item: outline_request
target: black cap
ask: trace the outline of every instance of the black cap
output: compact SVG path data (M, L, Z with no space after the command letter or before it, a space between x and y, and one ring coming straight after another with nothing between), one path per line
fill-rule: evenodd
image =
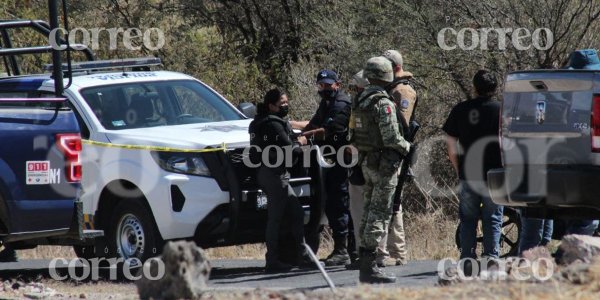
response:
M333 84L339 81L338 75L334 71L328 70L321 70L317 75L317 83Z

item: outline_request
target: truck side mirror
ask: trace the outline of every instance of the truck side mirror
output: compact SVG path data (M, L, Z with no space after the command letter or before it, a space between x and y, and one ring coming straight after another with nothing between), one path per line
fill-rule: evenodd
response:
M255 105L251 103L247 102L241 102L238 107L241 112L247 117L250 118L255 118L253 117L257 114L257 110Z

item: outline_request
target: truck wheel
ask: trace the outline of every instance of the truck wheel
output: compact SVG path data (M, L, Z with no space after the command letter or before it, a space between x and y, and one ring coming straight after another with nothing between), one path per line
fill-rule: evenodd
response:
M150 258L160 254L161 250L159 248L162 241L152 219L150 212L140 203L141 199L133 199L120 202L115 209L111 220L108 238L108 244L112 255L123 259L138 258L143 262Z

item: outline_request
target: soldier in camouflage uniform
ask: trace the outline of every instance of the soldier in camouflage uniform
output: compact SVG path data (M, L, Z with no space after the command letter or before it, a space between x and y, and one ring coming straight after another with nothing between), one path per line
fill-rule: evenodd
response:
M353 106L353 110L350 123L352 144L358 149L365 179L364 194L365 207L360 229L361 242L360 253L360 281L368 283L388 283L396 281L396 277L382 272L378 267L376 261L376 250L384 235L391 219L393 196L398 182L397 171L404 156L409 152L411 145L403 138L402 130L399 126L396 114L396 107L384 87L393 81L394 77L391 63L384 57L375 57L368 60L364 72L364 77L368 79L370 83Z
M416 104L417 95L410 83L413 77L412 73L405 71L403 67L404 60L402 54L395 50L387 50L382 54L391 62L394 73L394 82L386 87L387 91L396 105L398 122L402 129L407 129L409 123L413 118L414 109ZM377 260L378 266L383 267L389 265L403 265L407 263L407 255L405 233L403 219L403 209L400 201L402 196L401 189L395 192L400 194L395 195L390 226L386 235L383 239L377 250Z

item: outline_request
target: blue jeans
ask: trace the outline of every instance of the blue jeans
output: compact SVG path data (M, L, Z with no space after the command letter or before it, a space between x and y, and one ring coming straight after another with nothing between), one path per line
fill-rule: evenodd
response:
M503 207L493 203L487 190L485 182L478 182L473 185L461 180L459 186L459 207L460 229L460 243L461 259L466 258L477 258L476 250L477 242L477 227L479 219L482 219L483 231L483 256L498 258L499 254L499 243L501 232L503 213Z
M521 231L521 237L519 245L519 254L522 254L522 252L533 248L539 246L544 246L549 243L552 237L553 229L553 220L548 219L544 219L532 218L521 217L522 226Z

